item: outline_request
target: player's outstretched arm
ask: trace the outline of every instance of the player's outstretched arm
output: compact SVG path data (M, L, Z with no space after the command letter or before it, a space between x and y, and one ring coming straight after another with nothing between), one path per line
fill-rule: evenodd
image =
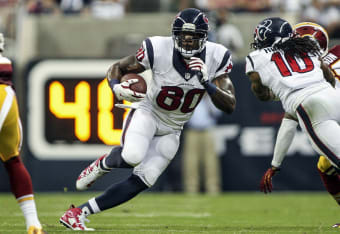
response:
M214 93L210 94L211 99L215 106L221 110L229 114L233 112L236 106L235 90L232 82L226 73L214 79L212 83L217 86L216 87L216 91Z
M282 119L280 127L277 136L275 144L274 151L273 159L271 165L277 168L279 168L281 165L294 138L298 124L297 119L294 118L294 117L287 113L286 112L283 119Z
M260 185L260 190L265 193L271 192L273 188L272 181L272 177L277 174L280 169L281 164L284 159L289 148L294 138L296 130L298 123L294 117L287 113L285 115L281 123L281 125L277 135L274 151L273 159L271 163L271 167L267 169L261 180Z

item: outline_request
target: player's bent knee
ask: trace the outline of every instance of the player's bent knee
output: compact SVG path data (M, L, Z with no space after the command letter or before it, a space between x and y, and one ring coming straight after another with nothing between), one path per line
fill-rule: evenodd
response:
M126 151L124 148L121 155L124 161L128 164L134 167L138 165L143 159L144 157L145 156L136 150L134 149L127 149Z
M159 141L157 145L158 146L157 149L162 156L171 161L174 157L175 156L179 146L179 140L176 136L176 135L171 134L163 137L159 139Z
M4 164L7 166L12 167L12 166L14 167L19 164L22 164L22 162L19 156L17 155L9 158L7 159L9 160L4 161Z
M320 156L317 164L317 168L323 173L330 174L328 175L336 173L336 170L332 169L334 168L328 159L324 156Z
M148 168L145 170L136 170L132 173L138 176L148 187L152 187L154 185L161 174L162 173L159 169L153 168Z
M322 156L320 156L318 161L317 166L320 171L324 173L332 166L328 159L326 157Z

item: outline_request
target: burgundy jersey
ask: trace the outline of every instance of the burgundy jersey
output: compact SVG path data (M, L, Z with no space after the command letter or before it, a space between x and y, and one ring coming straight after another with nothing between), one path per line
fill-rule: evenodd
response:
M0 57L0 84L4 84L9 85L13 87L12 79L12 75L13 71L11 62L8 58L4 57Z
M329 50L328 54L324 57L323 56L323 61L328 65L336 79L336 87L339 88L340 88L340 45L336 45Z

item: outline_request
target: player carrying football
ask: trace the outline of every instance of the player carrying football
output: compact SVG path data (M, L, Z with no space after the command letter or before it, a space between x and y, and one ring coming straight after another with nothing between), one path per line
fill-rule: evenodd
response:
M78 190L84 190L91 186L99 177L107 173L113 168L133 168L133 174L127 179L110 187L102 194L77 207L71 207L60 219L61 223L74 230L89 230L84 223L87 216L115 207L131 199L141 192L154 185L156 181L172 160L178 149L180 136L183 126L191 116L195 108L205 94L207 92L213 103L220 109L228 113L232 113L236 103L233 85L228 75L232 67L231 52L223 46L207 41L208 26L208 20L202 12L196 9L190 8L184 10L177 15L172 25L172 37L164 37L156 36L145 39L136 56L129 56L112 65L107 74L108 82L118 100L139 101L137 109L131 110L124 123L121 146L113 148L111 152L101 157L81 172L76 184ZM146 95L132 91L128 86L137 80L130 80L120 83L121 76L130 73L140 73L150 68L153 76Z
M329 41L327 31L321 26L317 24L309 22L303 22L294 26L294 31L298 36L305 37L311 37L318 43L322 56L323 61L331 70L336 79L335 80L335 89L340 92L340 45L337 45L328 50L328 43ZM283 119L277 136L271 168L268 169L261 180L261 190L265 193L272 191L272 178L280 169L280 167L293 140L298 123L293 117L286 113ZM320 156L318 161L317 168L325 187L340 206L340 181L339 172L325 156ZM337 223L334 227L340 227Z
M6 168L9 178L11 189L23 213L26 222L26 226L28 234L40 234L45 233L42 229L42 227L37 215L36 205L34 199L32 183L31 178L25 166L21 160L19 155L22 139L22 130L20 121L17 101L12 80L12 76L13 74L11 61L7 58L2 56L4 49L4 37L2 33L0 33L0 158Z

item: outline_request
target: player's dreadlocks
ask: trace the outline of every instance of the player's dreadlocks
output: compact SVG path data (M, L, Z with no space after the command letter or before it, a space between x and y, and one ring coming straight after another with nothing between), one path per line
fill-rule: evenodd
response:
M279 43L278 43L273 46L274 50L281 50L285 52L288 56L304 58L309 53L315 56L319 56L321 55L320 48L316 41L309 37L304 37L294 36L283 42Z

